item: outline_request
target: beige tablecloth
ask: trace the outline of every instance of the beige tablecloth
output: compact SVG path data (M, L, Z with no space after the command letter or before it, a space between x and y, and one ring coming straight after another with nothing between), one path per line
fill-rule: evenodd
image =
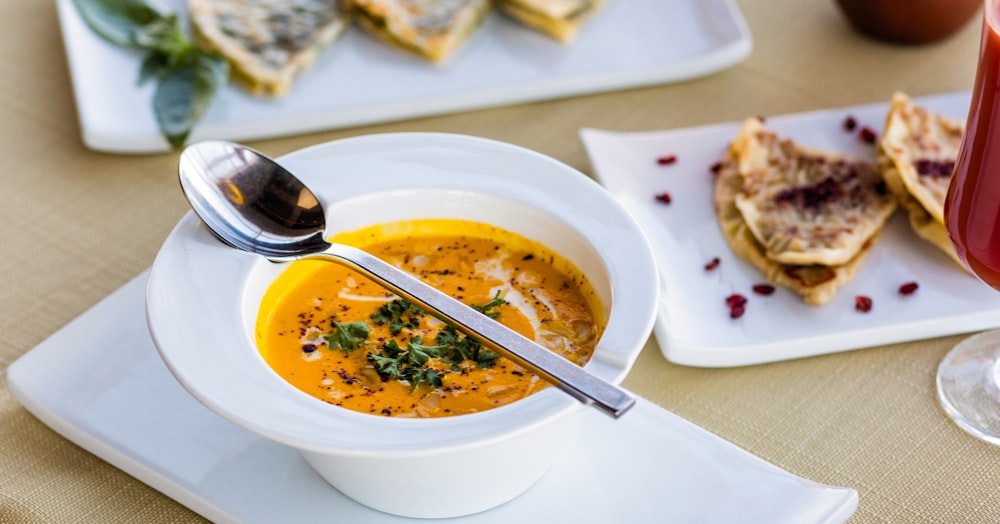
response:
M911 523L1000 522L1000 450L969 437L945 418L934 394L934 370L942 355L962 337L957 336L736 369L697 369L667 363L651 339L625 384L628 388L784 469L819 482L858 489L861 503L851 523L902 522ZM0 169L0 279L0 370L148 266L169 230L188 208L176 184L176 154L121 156L92 152L82 145L54 1L6 0L0 4L0 145L4 160ZM257 142L253 146L275 155L334 138L385 131L443 131L483 136L533 148L588 173L592 172L577 133L582 126L627 131L656 130L886 100L896 88L917 96L971 88L979 37L978 20L942 43L917 47L892 46L860 37L841 19L832 0L741 0L740 5L754 34L755 46L750 59L721 73L689 82ZM199 522L194 513L66 440L35 419L0 386L0 522Z

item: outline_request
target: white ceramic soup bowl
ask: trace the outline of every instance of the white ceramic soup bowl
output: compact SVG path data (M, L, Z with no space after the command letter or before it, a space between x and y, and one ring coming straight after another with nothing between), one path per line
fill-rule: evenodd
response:
M153 264L147 291L147 316L152 338L164 361L181 384L203 404L234 424L299 450L318 473L341 492L368 507L403 516L433 518L465 515L495 507L526 491L550 467L591 409L553 387L506 406L475 414L431 419L400 419L361 413L330 405L296 389L270 369L255 346L254 329L261 297L285 266L224 246L189 212L170 233ZM650 248L636 223L602 187L581 173L553 159L516 146L467 136L419 133L363 136L322 144L283 157L279 160L308 185L324 203L330 235L379 223L418 218L458 218L490 223L544 244L580 267L600 296L606 327L586 371L610 382L621 383L651 332L657 301L657 274Z

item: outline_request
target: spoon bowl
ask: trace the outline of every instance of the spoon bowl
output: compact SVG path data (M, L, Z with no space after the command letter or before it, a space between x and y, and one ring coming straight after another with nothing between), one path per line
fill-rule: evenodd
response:
M617 419L635 404L635 397L626 391L587 372L582 368L404 272L359 249L329 242L325 239L326 223L323 207L313 192L291 173L269 157L241 145L222 141L207 141L188 146L181 155L178 169L181 186L193 209L215 236L230 246L280 262L311 258L327 260L346 265L379 283L388 289L446 320L479 342L513 360L582 402L594 405Z

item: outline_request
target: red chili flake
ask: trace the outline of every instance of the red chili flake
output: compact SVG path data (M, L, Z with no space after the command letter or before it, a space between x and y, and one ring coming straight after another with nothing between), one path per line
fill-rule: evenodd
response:
M670 165L676 163L677 159L677 155L671 154L662 156L657 159L657 164L662 165Z
M656 200L665 204L671 204L672 200L671 194L668 192L665 192L655 195Z
M709 169L713 175L718 175L722 169L723 165L722 161L717 161L711 165Z
M917 291L919 287L918 283L914 281L910 281L905 283L900 286L899 291L900 295L910 295Z
M873 303L871 298L865 295L857 295L855 298L855 310L865 313L870 312L873 306Z
M705 272L706 271L710 271L716 268L720 265L720 258L716 257L714 257L714 258L704 265Z
M860 129L859 134L859 138L863 141L869 144L874 144L877 139L877 133L869 127L865 126Z
M770 284L763 283L754 285L752 289L755 294L767 296L773 294L775 291L775 287Z
M857 121L854 116L848 115L843 122L843 127L845 131L852 132L856 129L857 125Z

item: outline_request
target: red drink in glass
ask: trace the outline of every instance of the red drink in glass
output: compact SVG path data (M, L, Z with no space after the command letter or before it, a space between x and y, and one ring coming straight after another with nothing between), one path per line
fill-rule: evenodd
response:
M985 0L983 29L978 63L966 128L945 204L944 215L945 226L958 255L978 277L1000 291L1000 0ZM959 343L947 354L939 365L936 380L939 399L944 410L958 426L982 440L1000 445L1000 329L977 334Z
M980 55L966 129L945 205L945 225L958 255L977 276L996 289L1000 289L1000 29L1000 2L986 1Z

